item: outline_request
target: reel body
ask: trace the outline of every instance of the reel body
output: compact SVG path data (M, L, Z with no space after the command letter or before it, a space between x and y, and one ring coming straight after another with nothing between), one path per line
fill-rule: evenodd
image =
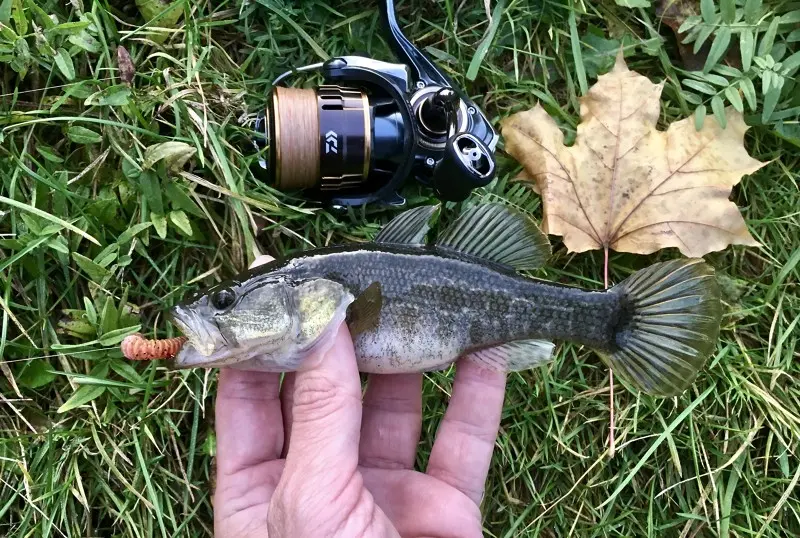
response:
M257 139L253 141L260 150L269 147L268 159L262 162L276 188L283 190L303 189L306 195L339 206L361 205L374 202L401 206L406 202L397 192L411 176L432 188L436 196L445 201L461 201L475 188L488 184L495 176L494 150L499 136L481 110L402 34L395 18L393 0L387 0L382 7L383 20L394 52L403 63L391 63L359 56L343 56L285 73L275 81L268 109L256 122ZM310 89L286 88L280 83L295 72L319 71L326 84Z

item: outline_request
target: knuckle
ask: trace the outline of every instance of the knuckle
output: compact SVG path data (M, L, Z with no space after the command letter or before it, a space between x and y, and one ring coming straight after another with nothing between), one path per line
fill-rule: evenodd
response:
M479 505L485 493L485 484L474 476L466 476L453 472L448 469L437 469L432 475L438 479L450 485L465 495L471 500L473 504Z
M452 419L448 419L455 433L461 440L459 449L467 450L476 442L489 447L493 446L497 437L497 430L484 424L477 423L466 420Z
M360 457L360 465L366 467L378 469L395 470L408 469L413 468L413 464L409 466L406 462L398 461L396 458L386 457L379 454L371 453L371 454Z
M293 418L295 422L307 420L316 420L339 412L353 402L352 395L344 388L333 380L323 374L313 373L307 373L303 380L296 383L294 394L294 401Z

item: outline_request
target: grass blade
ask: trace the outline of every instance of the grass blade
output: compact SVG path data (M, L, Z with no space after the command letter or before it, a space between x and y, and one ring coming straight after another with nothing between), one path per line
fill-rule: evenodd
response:
M732 514L732 507L733 497L740 477L741 469L745 459L739 458L736 463L729 473L729 477L728 481L720 491L722 498L720 504L720 529L719 536L722 538L728 538L730 535L730 525Z
M270 0L257 0L258 3L266 7L281 18L295 30L309 45L319 58L325 61L331 58L329 55L300 25L286 14L284 10L277 6Z
M0 196L0 203L4 203L11 206L24 211L29 212L39 217L61 226L77 234L98 246L102 246L100 242L92 236L84 231L58 217L57 217L39 209L24 203L8 198L4 196Z
M790 497L796 486L800 477L800 467L799 465L792 479L778 502L767 517L758 532L755 538L759 538L764 535L766 530L783 507Z
M583 62L580 43L580 39L578 34L575 10L574 6L570 9L569 18L570 39L573 58L574 58L576 74L578 79L581 95L586 95L588 92L588 86L585 68Z
M492 13L491 21L486 35L479 46L468 67L466 77L469 80L474 81L477 75L482 62L493 42L502 18L502 14L505 7L506 0L500 0L496 5Z
M597 507L601 508L613 502L631 481L639 470L644 466L648 459L659 447L667 438L675 428L683 422L700 403L714 390L715 386L712 384L680 414L670 424L651 445L642 457L609 497Z

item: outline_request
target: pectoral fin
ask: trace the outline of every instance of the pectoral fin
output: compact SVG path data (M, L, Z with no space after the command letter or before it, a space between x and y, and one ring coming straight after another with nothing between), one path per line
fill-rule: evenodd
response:
M552 342L544 340L518 340L498 346L482 349L471 353L465 357L493 370L504 371L519 371L540 366L552 360L553 352L555 346Z
M352 338L364 332L377 328L380 320L380 313L383 302L382 292L380 283L376 281L369 285L355 300L349 307L347 322Z

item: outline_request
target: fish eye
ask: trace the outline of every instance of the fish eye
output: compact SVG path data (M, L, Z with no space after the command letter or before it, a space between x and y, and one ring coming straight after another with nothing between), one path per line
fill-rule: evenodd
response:
M211 295L210 300L213 307L219 310L223 310L229 307L233 304L235 300L235 296L234 292L229 289L223 289L216 292Z

